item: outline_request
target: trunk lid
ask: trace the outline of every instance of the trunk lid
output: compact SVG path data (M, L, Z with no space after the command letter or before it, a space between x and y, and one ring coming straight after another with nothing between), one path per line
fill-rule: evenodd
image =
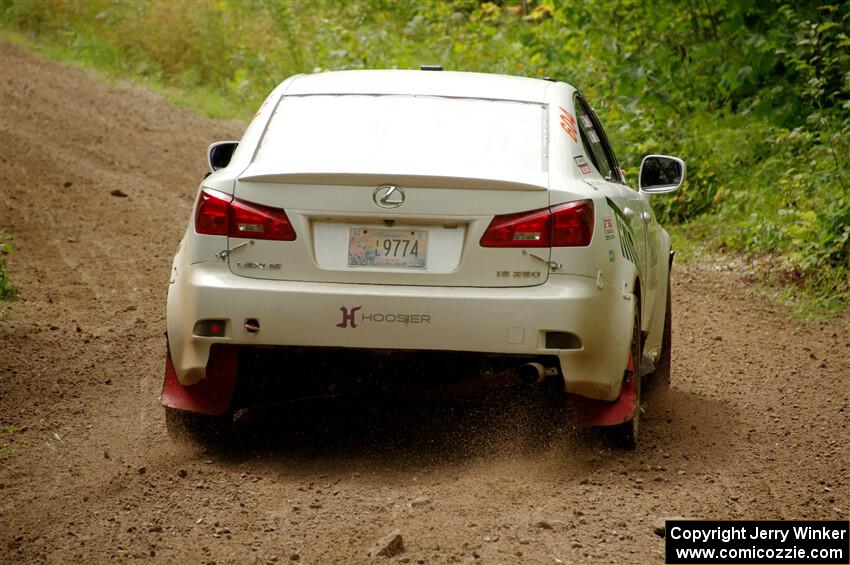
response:
M281 97L249 165L236 182L235 198L284 210L298 235L296 241L267 241L230 238L230 268L238 275L279 280L379 284L465 286L528 286L542 284L548 276L549 249L535 249L536 260L519 249L485 248L478 245L493 216L549 207L547 113L545 104L522 101L407 95L320 94Z
M545 188L499 181L488 183L499 188L487 188L487 179L400 179L420 186L384 183L379 185L337 184L306 184L304 180L321 180L315 177L277 175L261 179L241 180L236 185L235 198L257 204L284 209L297 235L296 241L273 241L229 237L229 262L232 272L240 276L277 280L347 283L444 286L531 286L546 282L548 270L545 264L515 248L483 248L479 243L494 215L543 208L549 206L549 193ZM382 208L378 203L390 186L397 187L386 201L391 205L404 198L398 208ZM549 249L533 249L534 255L549 260Z

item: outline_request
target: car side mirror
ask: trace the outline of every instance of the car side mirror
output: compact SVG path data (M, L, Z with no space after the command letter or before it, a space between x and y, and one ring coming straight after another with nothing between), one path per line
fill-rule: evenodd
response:
M226 167L229 164L235 150L240 142L237 141L219 141L208 146L208 164L210 172L214 172L219 169Z
M643 158L640 168L639 179L639 191L647 193L671 193L681 187L685 179L686 166L683 160L676 157L661 155L649 155Z

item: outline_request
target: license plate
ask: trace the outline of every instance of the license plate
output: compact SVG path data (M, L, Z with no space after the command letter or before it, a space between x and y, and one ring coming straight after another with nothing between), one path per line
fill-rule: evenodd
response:
M364 228L353 228L349 229L348 267L372 267L425 269L427 264L427 254L428 234L427 230L395 230Z

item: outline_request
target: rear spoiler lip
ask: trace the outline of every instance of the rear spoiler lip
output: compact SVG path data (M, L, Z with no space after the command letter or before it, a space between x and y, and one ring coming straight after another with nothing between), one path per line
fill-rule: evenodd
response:
M481 176L431 175L388 173L308 172L287 172L253 171L250 166L237 180L243 182L323 185L370 186L397 185L404 188L438 188L495 190L548 191L548 174L541 172L538 180L523 179L489 178Z

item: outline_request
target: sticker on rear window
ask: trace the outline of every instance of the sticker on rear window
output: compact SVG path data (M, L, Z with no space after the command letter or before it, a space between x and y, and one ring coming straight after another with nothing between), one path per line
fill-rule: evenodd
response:
M604 229L605 239L608 240L614 239L615 235L613 218L611 216L607 216L603 218L603 225Z
M574 157L575 162L582 174L590 174L591 170L590 166L583 155Z

